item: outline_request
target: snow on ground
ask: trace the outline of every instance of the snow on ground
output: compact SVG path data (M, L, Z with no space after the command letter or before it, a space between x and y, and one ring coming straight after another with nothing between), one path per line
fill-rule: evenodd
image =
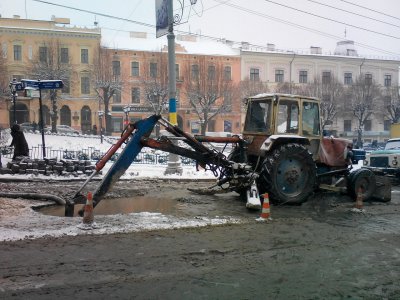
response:
M105 234L135 232L149 230L206 226L241 222L241 220L233 217L209 218L180 218L168 215L147 212L137 213L95 216L97 228L90 230L81 229L82 219L78 217L69 218L44 215L33 210L32 207L48 204L47 202L19 199L12 199L0 198L0 241L13 241L23 239L34 239L44 237L51 237L72 236L88 234ZM194 166L183 165L183 175L164 175L166 165L156 165L132 164L121 178L125 179L156 178L187 179L214 179L212 172L196 171ZM105 141L101 145L99 137L91 136L66 136L46 135L45 145L56 149L79 150L83 148L93 147L102 151L107 151L112 144ZM51 180L63 180L71 178L28 175L0 175L0 178L14 179L39 178ZM41 144L41 135L37 134L27 133L25 135L29 145L34 146ZM112 163L106 163L103 174L109 169ZM354 169L362 167L362 161L357 165L353 165ZM10 160L3 157L1 161L5 164ZM82 180L88 177L83 175Z
M69 218L44 215L33 210L32 207L49 204L49 202L29 200L0 198L0 241L13 241L23 239L34 239L44 237L50 237L73 236L87 234L107 234L133 232L149 230L206 226L240 222L239 219L229 217L213 218L180 218L168 215L147 212L137 213L95 216L96 228L89 230L82 229L82 218L77 217ZM132 164L121 178L125 179L156 178L187 179L210 179L214 178L211 172L196 171L194 166L182 165L183 174L163 175L167 165L156 165ZM93 147L105 153L112 144L105 141L101 145L99 137L67 136L45 135L45 146L56 149L79 150L83 148ZM69 180L70 178L53 176L31 175L0 175L0 179L21 179L38 178L50 180ZM41 145L41 134L26 133L25 136L30 147ZM113 163L107 163L103 170L104 175ZM2 157L2 162L4 166L10 159ZM82 176L82 181L88 176Z

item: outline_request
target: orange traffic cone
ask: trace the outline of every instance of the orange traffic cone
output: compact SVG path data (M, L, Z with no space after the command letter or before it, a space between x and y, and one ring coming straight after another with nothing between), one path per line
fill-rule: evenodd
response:
M94 221L93 202L92 193L90 192L88 192L87 199L84 209L83 222L83 224L88 225L92 225Z
M360 209L360 210L363 209L363 192L361 187L359 187L357 192L357 196L355 206L355 208Z
M268 193L266 193L260 196L264 198L264 200L263 202L261 216L257 219L255 220L260 221L265 221L272 220L272 218L270 216L270 210L269 197Z

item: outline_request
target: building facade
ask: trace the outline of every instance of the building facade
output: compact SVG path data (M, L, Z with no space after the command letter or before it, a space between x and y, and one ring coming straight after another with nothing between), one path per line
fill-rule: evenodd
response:
M58 118L57 123L71 126L84 132L89 132L94 124L98 121L97 114L99 102L92 87L93 60L100 43L101 35L100 29L79 28L69 24L69 19L59 18L54 18L50 21L43 21L24 19L14 16L14 18L0 18L0 46L7 65L7 75L10 82L14 77L17 81L28 78L36 80L41 78L31 78L33 65L38 62L49 64L52 48L57 48L58 58L57 67L65 69L67 76L64 80L65 86L63 90L58 92L56 103ZM39 97L39 91L19 92L15 102L16 114L17 123L30 122L40 123ZM5 96L1 101L0 112L0 126L7 127L14 122L13 118L14 104L10 97ZM42 108L44 125L50 125L51 115L54 109L49 97L48 91L42 91Z
M303 53L276 50L274 45L269 45L264 48L253 48L246 43L242 43L241 52L241 79L260 81L267 83L269 90L273 91L286 82L288 92L293 91L297 88L313 82L317 77L322 81L335 77L345 87L350 86L360 74L374 81L383 90L389 86L399 86L399 74L400 60L381 58L367 58L359 57L352 41L342 41L337 43L335 51L330 54L323 54L320 47L311 47L309 52ZM374 112L364 126L363 139L366 144L374 141L383 142L389 138L389 132L390 122L386 113L382 110ZM356 128L357 122L350 109L337 114L332 123L326 128L340 136L352 139L357 138Z
M146 33L132 32L129 37L121 37L112 39L113 47L108 49L113 52L113 67L118 69L117 73L121 75L122 88L121 93L113 97L110 110L112 115L113 132L120 132L126 120L133 121L145 118L155 113L155 108L149 103L148 85L153 82L165 91L165 103L168 103L168 74L167 39L160 39L148 38ZM207 131L219 132L240 133L241 129L241 101L237 89L240 82L240 60L239 51L221 43L199 41L193 36L178 36L176 38L176 66L177 114L178 124L184 131L196 134L200 134L201 122L198 115L188 101L187 92L187 82L194 73L207 73L211 70L218 72L223 72L224 79L228 80L232 89L229 100L230 104L228 109L216 115L208 124ZM215 107L211 107L211 112L227 100L222 97L215 103ZM103 45L112 44L105 37L103 41ZM168 108L161 112L168 118ZM125 107L130 107L127 113Z

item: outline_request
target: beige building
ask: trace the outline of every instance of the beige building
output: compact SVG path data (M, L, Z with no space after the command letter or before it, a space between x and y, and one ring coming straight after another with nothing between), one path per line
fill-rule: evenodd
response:
M69 19L53 17L51 21L44 21L24 19L14 16L14 18L0 18L0 44L3 56L6 60L7 68L7 75L10 81L15 77L17 81L28 78L36 80L42 78L30 78L32 65L38 61L44 62L49 60L51 49L55 46L59 54L59 67L65 69L68 78L64 80L65 86L63 90L58 92L58 96L56 101L58 117L57 124L63 124L88 133L97 122L98 100L92 87L93 60L100 43L101 35L99 27L92 29L75 27L69 24ZM19 92L16 101L16 119L18 123L29 122L39 122L39 91L34 91ZM13 115L14 107L10 97L1 99L0 110L0 126L7 127L13 122ZM47 91L42 91L43 113L43 118L45 125L50 125L50 118L53 108Z
M400 59L359 57L352 41L343 41L337 43L335 51L328 54L324 53L320 47L310 47L310 51L306 53L278 50L271 44L264 48L260 47L255 48L246 43L242 43L241 52L241 78L266 82L271 92L280 84L287 83L290 89L312 82L316 78L324 79L334 77L345 86L349 86L361 74L370 78L383 88L390 86L398 86ZM390 123L384 111L375 111L364 130L363 138L365 143L375 140L382 142L388 139ZM337 135L353 139L357 136L355 130L357 124L355 119L350 111L337 115L334 121L327 129L337 133Z

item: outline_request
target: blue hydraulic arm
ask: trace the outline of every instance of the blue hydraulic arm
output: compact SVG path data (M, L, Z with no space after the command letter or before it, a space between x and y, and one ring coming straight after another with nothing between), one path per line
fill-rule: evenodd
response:
M93 196L93 206L96 206L107 192L111 189L113 185L125 172L132 163L142 148L141 139L143 137L149 136L155 125L160 118L158 115L154 115L146 119L141 120L133 124L128 125L120 140L114 145L108 151L96 164L95 170L93 173L85 182L77 192L71 201L66 201L65 216L73 216L74 212L74 205L78 203L84 203L86 197L81 194L80 193L90 180L103 168L105 164L120 147L125 142L130 139L122 152L103 178ZM81 215L84 212L80 211Z

